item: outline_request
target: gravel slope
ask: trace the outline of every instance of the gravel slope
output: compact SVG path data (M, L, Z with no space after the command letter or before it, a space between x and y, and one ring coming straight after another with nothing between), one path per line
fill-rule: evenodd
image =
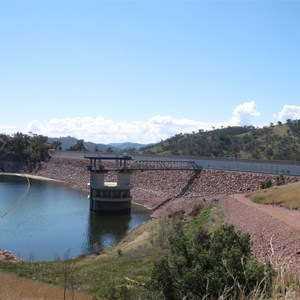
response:
M281 269L282 271L287 269L300 274L300 211L292 211L284 208L262 205L254 203L250 200L242 195L236 195L221 197L219 203L225 214L226 221L234 225L239 230L243 232L249 232L253 243L252 249L255 256L262 262L269 258L275 267Z

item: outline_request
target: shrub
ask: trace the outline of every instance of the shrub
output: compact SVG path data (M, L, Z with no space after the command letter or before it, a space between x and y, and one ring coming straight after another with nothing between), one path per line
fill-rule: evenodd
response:
M169 253L160 259L154 266L151 279L151 286L156 289L160 290L165 299L183 299L184 296L190 299L202 299L204 296L207 299L218 299L226 290L226 295L234 298L238 298L243 295L248 295L255 289L259 289L262 293L271 288L272 268L267 269L253 258L251 254L251 246L249 234L241 234L235 231L233 225L224 225L212 233L200 228L191 239L188 239L180 224L175 233L169 240Z
M279 174L278 176L277 174L276 181L276 185L279 186L286 184L285 183L285 179L283 175L284 174Z
M260 185L261 189L266 189L271 187L272 185L272 181L270 179L266 179L268 180L265 180L261 182L260 181Z

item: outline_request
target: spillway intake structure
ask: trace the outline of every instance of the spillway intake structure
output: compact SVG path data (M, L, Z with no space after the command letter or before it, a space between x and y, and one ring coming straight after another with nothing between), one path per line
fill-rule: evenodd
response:
M109 214L131 214L131 204L132 198L130 192L131 188L132 188L130 180L131 171L127 166L127 161L132 159L131 157L126 155L122 156L111 156L89 155L85 155L85 158L89 159L90 163L86 168L90 173L90 181L89 185L90 191L90 211L100 214L108 215ZM117 174L115 182L105 182L105 174L109 171L115 171ZM113 169L105 167L102 160L115 160L115 166Z

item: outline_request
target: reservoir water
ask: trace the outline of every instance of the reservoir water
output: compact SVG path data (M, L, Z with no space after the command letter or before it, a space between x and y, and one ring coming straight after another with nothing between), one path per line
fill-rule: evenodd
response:
M82 254L91 254L98 250L103 250L118 242L125 235L127 231L147 221L150 217L150 211L138 206L132 205L132 212L130 216L102 216L89 212L89 203L86 193L75 190L61 183L33 179L25 177L0 175L0 249L9 250L24 260L35 260L33 261L73 258Z

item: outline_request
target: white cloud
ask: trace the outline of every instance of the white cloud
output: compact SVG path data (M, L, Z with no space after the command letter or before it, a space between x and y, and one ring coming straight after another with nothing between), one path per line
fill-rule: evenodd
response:
M257 110L256 112L256 105L255 101L249 101L251 102L246 102L237 106L233 111L233 113L234 117L231 119L233 124L234 122L235 124L236 125L247 125L251 124L251 118L260 116L260 114Z
M185 119L175 119L168 115L164 116L158 115L144 122L140 121L121 122L105 119L101 116L94 118L91 117L58 119L54 119L47 122L39 122L37 119L29 123L24 132L32 132L37 134L41 134L53 137L65 136L70 135L78 138L82 138L87 141L92 141L102 143L133 141L134 142L149 143L156 142L182 132L187 132L198 131L199 128L211 129L211 125L209 124L197 121Z
M300 119L300 106L292 105L284 105L283 109L277 114L274 114L273 117L278 120L284 122L289 119L295 120L296 119Z
M102 116L94 117L77 117L61 119L53 119L46 122L41 122L37 120L30 122L24 131L25 133L32 132L38 134L42 134L51 137L57 137L70 135L75 137L84 139L86 141L91 141L99 143L126 142L154 143L180 133L186 133L198 132L199 129L210 130L214 127L216 128L249 124L250 118L256 117L260 115L256 110L256 103L253 101L240 104L234 109L232 118L227 121L221 122L204 122L195 120L183 119L176 119L169 115L156 115L146 121L138 121L120 122L103 118Z

